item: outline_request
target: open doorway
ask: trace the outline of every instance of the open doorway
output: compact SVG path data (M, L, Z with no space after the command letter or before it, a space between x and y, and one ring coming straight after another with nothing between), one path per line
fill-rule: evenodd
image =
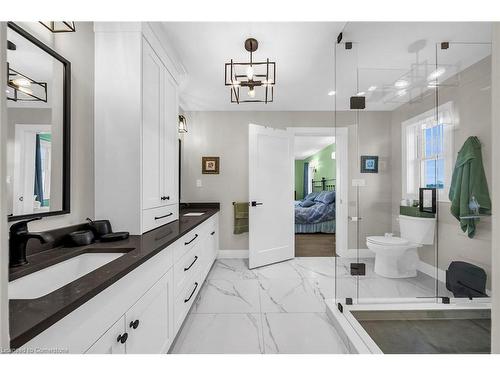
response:
M294 131L294 201L295 219L294 223L295 237L295 257L332 257L336 255L336 216L335 212L336 204L336 147L334 134L330 128L319 128L309 129L305 128Z

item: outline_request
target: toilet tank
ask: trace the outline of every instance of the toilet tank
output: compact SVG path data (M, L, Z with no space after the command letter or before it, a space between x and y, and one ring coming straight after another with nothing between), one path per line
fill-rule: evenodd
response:
M415 217L403 215L399 215L399 222L400 226L401 238L405 239L411 242L418 244L427 245L434 244L436 219L434 218L425 218Z

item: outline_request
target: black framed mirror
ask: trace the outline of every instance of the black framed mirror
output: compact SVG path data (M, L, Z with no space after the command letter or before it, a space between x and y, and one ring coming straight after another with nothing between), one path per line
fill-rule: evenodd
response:
M60 215L70 213L70 169L71 147L70 123L71 117L71 65L69 61L14 22L7 22L7 39L7 81L6 93L7 101L7 178L8 222L34 217Z

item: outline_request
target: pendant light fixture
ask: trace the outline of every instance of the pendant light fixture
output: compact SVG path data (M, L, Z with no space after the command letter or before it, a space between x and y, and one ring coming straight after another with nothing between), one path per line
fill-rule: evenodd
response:
M75 23L74 21L38 21L53 33L55 33L76 32L76 28Z
M250 62L234 62L232 58L229 63L225 63L225 86L230 86L231 99L231 103L236 103L238 104L246 102L261 103L268 103L273 102L274 96L274 86L276 82L275 76L276 74L276 63L268 60L257 62L253 60L253 53L258 49L258 42L255 38L250 38L245 41L244 46L246 50L250 53Z

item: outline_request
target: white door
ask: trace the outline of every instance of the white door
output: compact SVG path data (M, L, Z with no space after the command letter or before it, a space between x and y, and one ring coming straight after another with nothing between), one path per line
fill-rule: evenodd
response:
M173 339L173 273L171 269L125 314L126 320L126 328L129 335L126 348L127 354L155 354L166 353Z
M125 354L126 350L126 343L128 340L128 334L126 333L124 316L122 317L100 337L85 353L90 354Z
M249 197L250 201L249 214L249 267L253 268L293 258L294 254L294 209L293 205L294 185L292 172L293 154L293 138L290 131L249 124Z
M164 179L164 199L166 204L178 204L178 116L178 100L177 87L173 79L165 69L165 105L164 103L165 115L164 123L165 125L164 142L165 146L164 153L165 172Z
M157 55L147 42L143 40L143 85L142 89L143 111L142 115L143 127L142 131L143 143L143 209L158 207L166 204L164 199L162 199L164 192L164 134L165 127L164 122L164 67Z

